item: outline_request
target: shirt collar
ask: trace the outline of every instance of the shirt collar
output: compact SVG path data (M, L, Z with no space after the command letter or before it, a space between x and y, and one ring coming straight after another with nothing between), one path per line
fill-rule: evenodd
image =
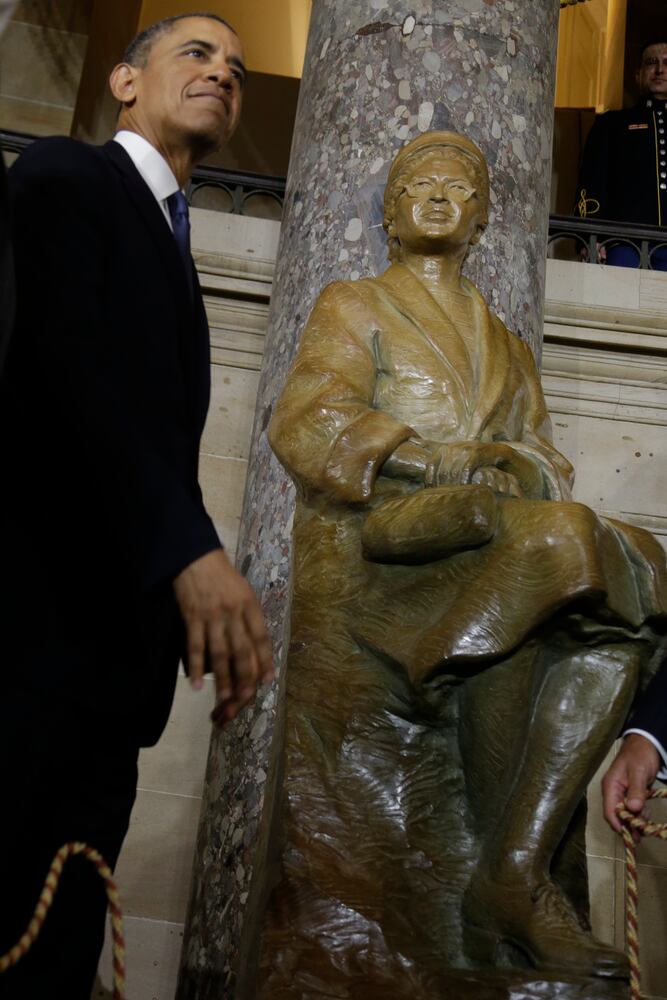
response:
M652 108L656 110L665 110L666 105L667 101L650 97L645 99L644 103L646 108L650 109Z
M114 137L114 141L120 144L127 152L138 171L158 202L163 202L180 188L178 182L165 158L142 136L137 133L127 130L120 130Z

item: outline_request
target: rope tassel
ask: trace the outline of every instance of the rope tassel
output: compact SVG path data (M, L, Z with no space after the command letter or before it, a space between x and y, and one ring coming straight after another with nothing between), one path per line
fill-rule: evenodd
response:
M48 873L32 918L25 932L17 944L0 957L0 973L4 972L18 963L27 953L38 938L58 887L65 863L73 856L81 855L88 859L96 868L105 885L109 907L112 931L113 971L114 989L113 996L114 1000L124 1000L125 992L125 944L122 915L118 890L111 870L100 853L82 842L71 842L62 846L55 856Z
M626 950L630 967L631 1000L641 1000L641 969L639 951L638 926L638 897L636 852L638 846L633 837L633 830L638 832L641 836L651 836L667 840L667 823L655 823L628 811L625 801L617 806L618 814L622 824L622 834L625 847L626 875ZM667 789L655 789L648 793L648 798L667 798Z

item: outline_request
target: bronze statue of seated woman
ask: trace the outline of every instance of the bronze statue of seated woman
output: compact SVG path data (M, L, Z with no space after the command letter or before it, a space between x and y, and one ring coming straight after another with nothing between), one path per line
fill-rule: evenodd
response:
M297 486L291 642L288 663L282 798L277 808L276 876L264 927L259 983L261 997L436 997L444 969L537 969L541 975L626 977L625 957L590 933L583 842L584 792L650 672L667 620L667 578L664 553L648 532L601 517L571 498L572 466L554 448L539 378L530 349L490 312L476 288L460 274L464 257L488 224L489 180L483 154L460 133L425 133L398 152L384 194L390 265L380 277L333 283L318 298L269 429L271 444Z

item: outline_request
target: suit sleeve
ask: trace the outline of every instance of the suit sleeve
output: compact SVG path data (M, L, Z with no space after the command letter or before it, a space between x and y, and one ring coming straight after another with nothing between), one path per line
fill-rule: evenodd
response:
M629 720L626 730L643 730L652 736L660 743L662 747L667 748L667 663L664 663L652 679L643 693L638 699L637 704Z
M591 216L598 218L608 218L609 206L608 185L610 157L610 120L606 114L596 117L587 139L584 150L575 210L577 215L583 218Z
M371 338L365 334L372 325L361 297L346 283L331 284L321 294L308 322L297 356L269 428L269 442L303 494L324 493L335 503L366 502L370 497L380 468L389 455L413 433L410 427L373 406L377 369Z
M108 364L116 342L104 304L110 294L122 296L123 288L110 289L106 272L111 254L128 253L128 247L118 247L106 204L108 181L92 149L61 139L48 148L27 150L11 171L17 264L24 286L19 298L27 314L18 325L23 343L17 345L18 365L33 378L49 409L50 434L55 446L71 452L78 450L104 498L106 511L112 511L122 527L131 578L127 583L141 591L172 578L196 558L221 545L198 490L194 490L147 431L146 420L116 365ZM34 262L39 260L39 282L34 281ZM40 304L32 303L39 287Z

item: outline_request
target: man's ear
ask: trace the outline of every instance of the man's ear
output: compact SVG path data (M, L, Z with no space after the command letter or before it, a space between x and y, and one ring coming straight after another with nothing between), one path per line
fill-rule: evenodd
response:
M136 80L139 72L137 68L125 63L120 63L114 67L110 75L109 84L112 93L115 99L123 105L131 104L136 97Z

